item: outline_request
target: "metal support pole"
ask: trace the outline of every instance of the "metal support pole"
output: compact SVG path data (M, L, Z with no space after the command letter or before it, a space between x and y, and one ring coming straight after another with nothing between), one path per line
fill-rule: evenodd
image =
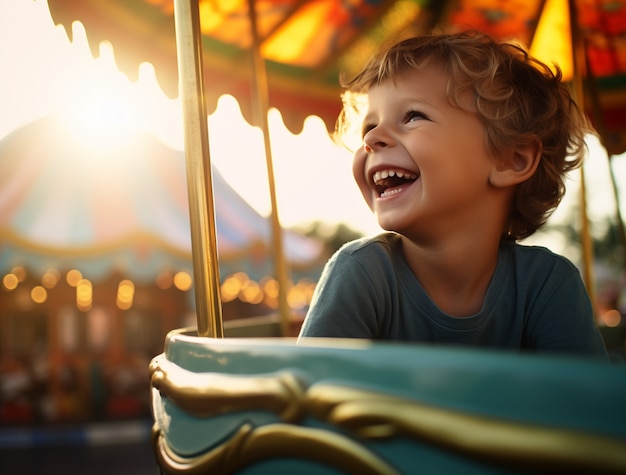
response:
M291 317L287 299L288 285L288 273L283 251L282 232L278 212L270 138L268 122L269 98L267 75L265 64L260 52L260 44L257 26L257 21L255 5L255 0L248 0L251 29L253 41L252 50L253 67L252 78L254 85L254 107L257 120L260 124L263 134L267 168L271 207L272 243L276 276L279 286L278 298L281 321L281 334L288 337Z
M596 315L597 305L594 271L594 257L592 241L589 229L589 221L587 213L587 202L584 164L580 169L580 190L581 212L581 233L582 251L584 264L583 269L583 278L592 304L594 315ZM585 64L585 54L583 41L578 27L576 6L574 0L568 0L571 39L572 43L573 77L574 96L581 110L584 110L582 77Z
M220 285L211 166L208 137L208 125L203 86L202 43L199 16L198 0L175 0L174 5L179 83L179 90L183 108L185 153L190 219L195 298L198 330L198 336L219 338L223 337Z

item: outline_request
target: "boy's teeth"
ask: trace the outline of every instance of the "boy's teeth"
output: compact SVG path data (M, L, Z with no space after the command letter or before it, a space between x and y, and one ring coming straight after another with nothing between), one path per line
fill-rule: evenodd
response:
M388 169L390 170L383 170L375 172L373 176L373 181L376 183L389 177L397 176L399 178L414 179L418 178L416 176L410 173L406 173L398 170Z

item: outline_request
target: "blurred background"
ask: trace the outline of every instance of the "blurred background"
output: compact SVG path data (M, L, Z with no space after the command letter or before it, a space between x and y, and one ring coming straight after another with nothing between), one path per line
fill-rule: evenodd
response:
M178 97L172 0L33 0L4 0L0 5L0 104L0 306L0 449L12 449L11 466L44 474L27 451L35 447L70 447L130 443L147 444L150 429L148 362L161 351L167 331L196 324L181 106ZM626 2L591 0L480 1L377 0L256 1L257 45L267 71L256 70L250 57L255 47L247 1L200 2L223 317L227 336L296 336L324 262L343 242L380 231L351 177L351 152L333 142L330 135L340 108L339 71L353 72L383 44L433 29L477 28L500 38L516 37L547 63L559 63L600 135L589 139L589 156L583 171L568 178L566 198L543 230L527 240L566 255L580 268L594 300L597 320L615 358L623 358L626 321L626 279L622 211L626 205ZM278 320L279 304L271 214L280 218L281 250L288 272L289 333L281 333ZM254 112L259 99L254 77L266 73L269 87L269 130L263 130ZM269 134L274 168L269 176L263 134ZM272 209L270 179L275 181L276 208ZM141 450L147 465L151 463L149 450ZM128 460L129 453L113 451Z

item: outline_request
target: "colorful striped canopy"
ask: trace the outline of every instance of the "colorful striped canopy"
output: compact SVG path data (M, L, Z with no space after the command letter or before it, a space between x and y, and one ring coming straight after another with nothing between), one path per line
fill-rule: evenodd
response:
M134 131L123 139L99 141L98 148L77 138L57 118L47 117L22 127L0 141L0 271L19 264L37 268L80 266L99 276L117 266L130 273L153 277L163 267L177 268L191 266L191 242L184 154L165 145L146 132ZM271 233L269 221L254 210L228 185L218 171L213 170L213 180L219 255L225 266L231 261L268 261ZM319 242L286 230L284 234L286 259L297 266L316 260L322 250Z

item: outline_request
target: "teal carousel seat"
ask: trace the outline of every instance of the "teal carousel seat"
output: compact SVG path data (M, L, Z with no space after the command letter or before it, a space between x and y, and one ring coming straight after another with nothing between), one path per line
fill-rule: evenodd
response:
M161 473L262 474L414 474L626 473L626 366L578 358L455 348L345 340L314 340L299 344L287 339L217 339L198 337L192 331L176 330L167 335L164 353L152 359L151 368L154 449Z

